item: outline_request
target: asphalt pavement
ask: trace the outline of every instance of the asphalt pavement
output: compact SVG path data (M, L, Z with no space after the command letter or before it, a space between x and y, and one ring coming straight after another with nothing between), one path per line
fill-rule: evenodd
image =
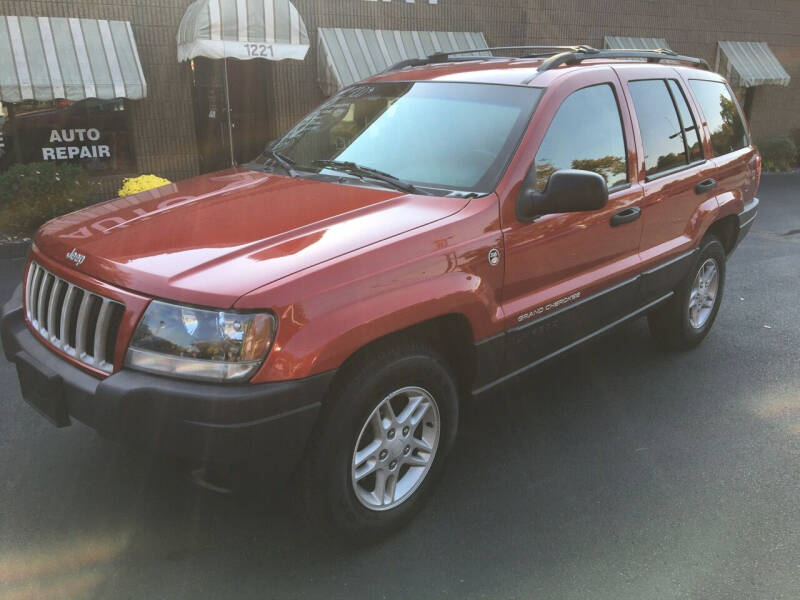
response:
M700 348L687 353L665 354L654 348L643 320L631 323L466 410L457 445L436 495L412 525L376 546L348 550L325 541L307 524L291 493L250 486L236 495L219 495L190 485L176 463L107 441L80 424L57 431L22 401L13 366L0 358L0 599L107 598L155 599L204 598L475 598L720 600L800 598L800 175L771 175L761 181L761 212L752 232L731 258L723 306L711 334ZM0 300L6 299L19 279L23 261L0 261Z

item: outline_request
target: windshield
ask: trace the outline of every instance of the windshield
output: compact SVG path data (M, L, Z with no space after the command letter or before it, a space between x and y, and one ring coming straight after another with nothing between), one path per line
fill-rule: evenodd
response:
M274 145L273 150L290 160L300 169L313 167L317 161L348 162L384 172L420 187L485 193L493 190L514 152L541 94L539 88L481 84L418 82L363 84L347 88L304 119Z

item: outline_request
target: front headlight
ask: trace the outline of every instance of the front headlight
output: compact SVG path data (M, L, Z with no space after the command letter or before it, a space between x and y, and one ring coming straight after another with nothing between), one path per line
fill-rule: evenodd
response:
M239 313L195 308L154 301L148 307L133 336L126 357L126 366L138 370L184 378L233 383L247 381L262 364L273 342L276 328L276 319L271 313Z

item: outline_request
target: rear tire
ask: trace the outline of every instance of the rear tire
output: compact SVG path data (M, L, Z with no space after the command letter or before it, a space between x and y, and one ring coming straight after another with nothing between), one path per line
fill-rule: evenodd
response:
M648 322L651 334L659 345L668 350L686 350L696 347L706 337L714 322L723 298L726 254L722 244L714 235L708 235L702 240L696 260L670 300L648 315Z
M311 440L300 474L303 500L311 516L326 533L358 543L369 543L404 525L421 509L441 474L444 462L454 443L458 421L458 395L455 380L448 365L432 348L413 342L397 345L384 345L365 355L340 374L340 384L334 386Z

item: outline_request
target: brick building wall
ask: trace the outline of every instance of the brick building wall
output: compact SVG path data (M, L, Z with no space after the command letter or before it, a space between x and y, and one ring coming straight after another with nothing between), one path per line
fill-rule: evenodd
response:
M360 0L293 0L309 28L312 47L304 64L282 64L275 67L276 81L282 84L275 92L276 134L282 131L324 99L316 83L316 27L348 27L421 30L483 31L490 45L567 45L583 43L602 48L604 35L665 37L672 49L683 54L705 58L713 68L718 40L765 41L792 78L789 87L763 86L756 89L751 121L755 139L777 135L800 126L800 1L796 0L626 0L448 0L441 0L435 5L400 1L371 3Z
M263 96L271 114L270 137L276 137L324 99L316 80L316 27L346 27L417 30L483 31L491 45L550 44L585 43L602 48L604 35L664 37L675 51L705 58L713 67L717 40L766 41L793 79L789 87L764 86L756 90L751 122L756 140L800 127L800 2L796 0L697 0L690 4L677 0L451 0L439 0L437 4L354 0L293 0L309 30L312 46L304 62L265 63L271 83L266 90L253 90ZM148 85L148 99L129 103L139 173L153 172L174 180L197 174L199 161L195 132L190 69L176 61L176 33L188 0L0 0L0 14L113 19L131 21ZM111 177L106 186L109 190L116 186L119 178Z
M130 113L131 128L139 173L156 173L176 181L197 174L198 159L193 116L191 78L187 66L177 64L175 35L188 0L0 0L0 14L18 16L39 16L118 20L131 22L148 86L148 96L145 100L127 102L126 106ZM103 192L109 194L118 189L122 174L101 178Z

